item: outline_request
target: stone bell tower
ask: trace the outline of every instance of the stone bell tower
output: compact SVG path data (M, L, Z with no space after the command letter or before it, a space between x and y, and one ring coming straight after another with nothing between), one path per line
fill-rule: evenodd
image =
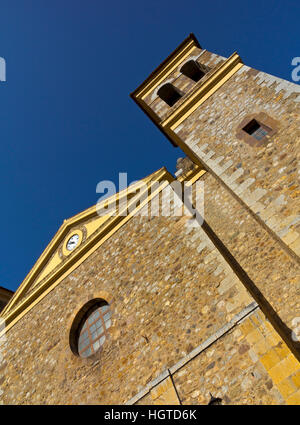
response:
M133 99L176 148L180 147L191 160L206 171L202 178L205 184L205 223L210 237L281 336L299 360L299 343L293 331L300 315L299 291L300 259L300 218L299 214L300 198L299 178L300 142L300 121L299 116L300 86L246 66L236 52L226 58L203 49L192 33L180 45L131 95Z

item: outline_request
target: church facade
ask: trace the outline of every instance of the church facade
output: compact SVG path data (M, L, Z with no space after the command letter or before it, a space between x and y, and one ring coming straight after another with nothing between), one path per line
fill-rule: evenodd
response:
M48 246L1 313L0 346L0 402L7 404L300 404L300 268L299 171L300 149L299 116L300 86L245 66L236 52L227 59L203 49L191 33L130 96L174 146L178 146L188 158L180 161L177 173L173 176L164 167L126 189L64 222ZM179 189L189 188L185 197ZM111 213L116 206L118 214Z

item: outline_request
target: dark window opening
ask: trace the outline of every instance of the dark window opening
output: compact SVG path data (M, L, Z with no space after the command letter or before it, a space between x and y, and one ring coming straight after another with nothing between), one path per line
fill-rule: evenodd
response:
M271 129L266 126L261 124L254 119L253 118L243 129L244 131L259 141L263 139L271 130Z
M180 92L176 87L169 83L167 83L160 88L157 93L160 98L164 101L171 107L182 97L183 93Z
M209 405L222 405L222 398L214 397L210 392L211 399L208 404Z
M180 70L180 72L189 78L196 82L198 82L205 74L205 72L203 71L198 63L199 62L193 61L195 60L190 60L184 64Z

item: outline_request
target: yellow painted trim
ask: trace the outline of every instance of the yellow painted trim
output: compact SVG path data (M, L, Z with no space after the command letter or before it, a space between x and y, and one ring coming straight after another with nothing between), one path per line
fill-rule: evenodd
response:
M174 131L182 122L186 119L202 104L212 95L242 67L243 63L239 55L235 52L227 59L213 70L204 82L200 82L192 93L186 97L183 101L163 122L159 122L159 118L147 104L143 99L149 94L151 90L163 81L168 75L168 65L170 68L170 62L159 71L153 73L153 77L146 83L142 84L132 95L133 98L149 117L169 139L173 145L178 146L198 165L203 166L197 157L193 152L180 138ZM184 56L185 50L190 44L194 48L198 47L194 41L192 41L180 51L175 58L173 56L173 61L177 61L177 67L180 62L180 55Z
M121 201L123 197L125 197L132 192L133 193L140 187L149 182L156 179L165 169L162 168L149 176L123 190L115 195L100 202L99 205L95 205L72 217L64 221L62 225L54 236L49 244L34 265L19 287L10 301L1 312L1 317L6 315L23 296L36 281L51 257L54 251L57 250L61 242L68 233L72 230L75 225L78 225L94 217L97 217L97 208L100 207L109 205L117 201Z
M193 184L199 178L204 174L205 174L206 170L199 166L196 166L196 167L185 174L182 174L176 179L180 182L187 182L185 183L189 186Z
M199 171L198 171L187 181L186 186L188 187L192 185L201 177L206 173L206 170L202 169Z
M37 285L50 273L58 266L62 263L62 259L60 256L58 251L56 251L52 258L49 261L38 277L34 282L32 286L33 287Z
M147 85L134 95L139 99L145 99L154 89L160 85L162 81L170 75L197 47L194 41L192 40L183 48L184 49L180 52L166 64L164 68L156 74Z
M190 147L176 134L174 130L198 108L203 103L211 96L243 66L241 59L237 53L233 53L227 60L220 65L216 70L204 83L200 85L198 89L189 96L165 121L158 125L174 144L180 147L182 150L194 163L203 168L203 165Z
M87 235L86 233L86 238L88 238L96 231L109 219L109 215L107 215L100 217L96 218L96 217L91 220L90 221L85 223L84 225L86 229Z
M233 53L227 60L220 65L203 84L200 84L199 88L194 92L166 119L160 124L163 129L169 129L173 131L206 100L213 94L234 74L243 66L241 59L237 53Z
M39 302L66 277L84 261L100 246L110 237L133 216L172 181L174 181L174 178L167 170L163 169L156 173L154 173L156 178L152 181L161 183L159 187L149 195L149 189L151 186L151 180L145 190L140 193L140 199L143 199L145 193L148 193L148 197L142 201L140 205L134 209L131 213L126 216L121 214L126 210L121 211L119 216L112 217L112 221L107 222L99 234L95 235L90 241L78 248L76 256L71 256L63 263L62 267L46 279L44 283L39 287L32 291L32 293L13 309L7 312L2 316L5 321L5 327L0 334L0 338L5 333ZM138 200L134 199L128 205L128 209L131 209L130 206L136 204Z

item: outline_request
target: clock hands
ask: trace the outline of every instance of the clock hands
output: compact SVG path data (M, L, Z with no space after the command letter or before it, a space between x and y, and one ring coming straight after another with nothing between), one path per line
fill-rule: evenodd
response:
M74 249L77 245L79 240L79 236L76 234L74 235L68 240L67 245L67 249L70 251Z

